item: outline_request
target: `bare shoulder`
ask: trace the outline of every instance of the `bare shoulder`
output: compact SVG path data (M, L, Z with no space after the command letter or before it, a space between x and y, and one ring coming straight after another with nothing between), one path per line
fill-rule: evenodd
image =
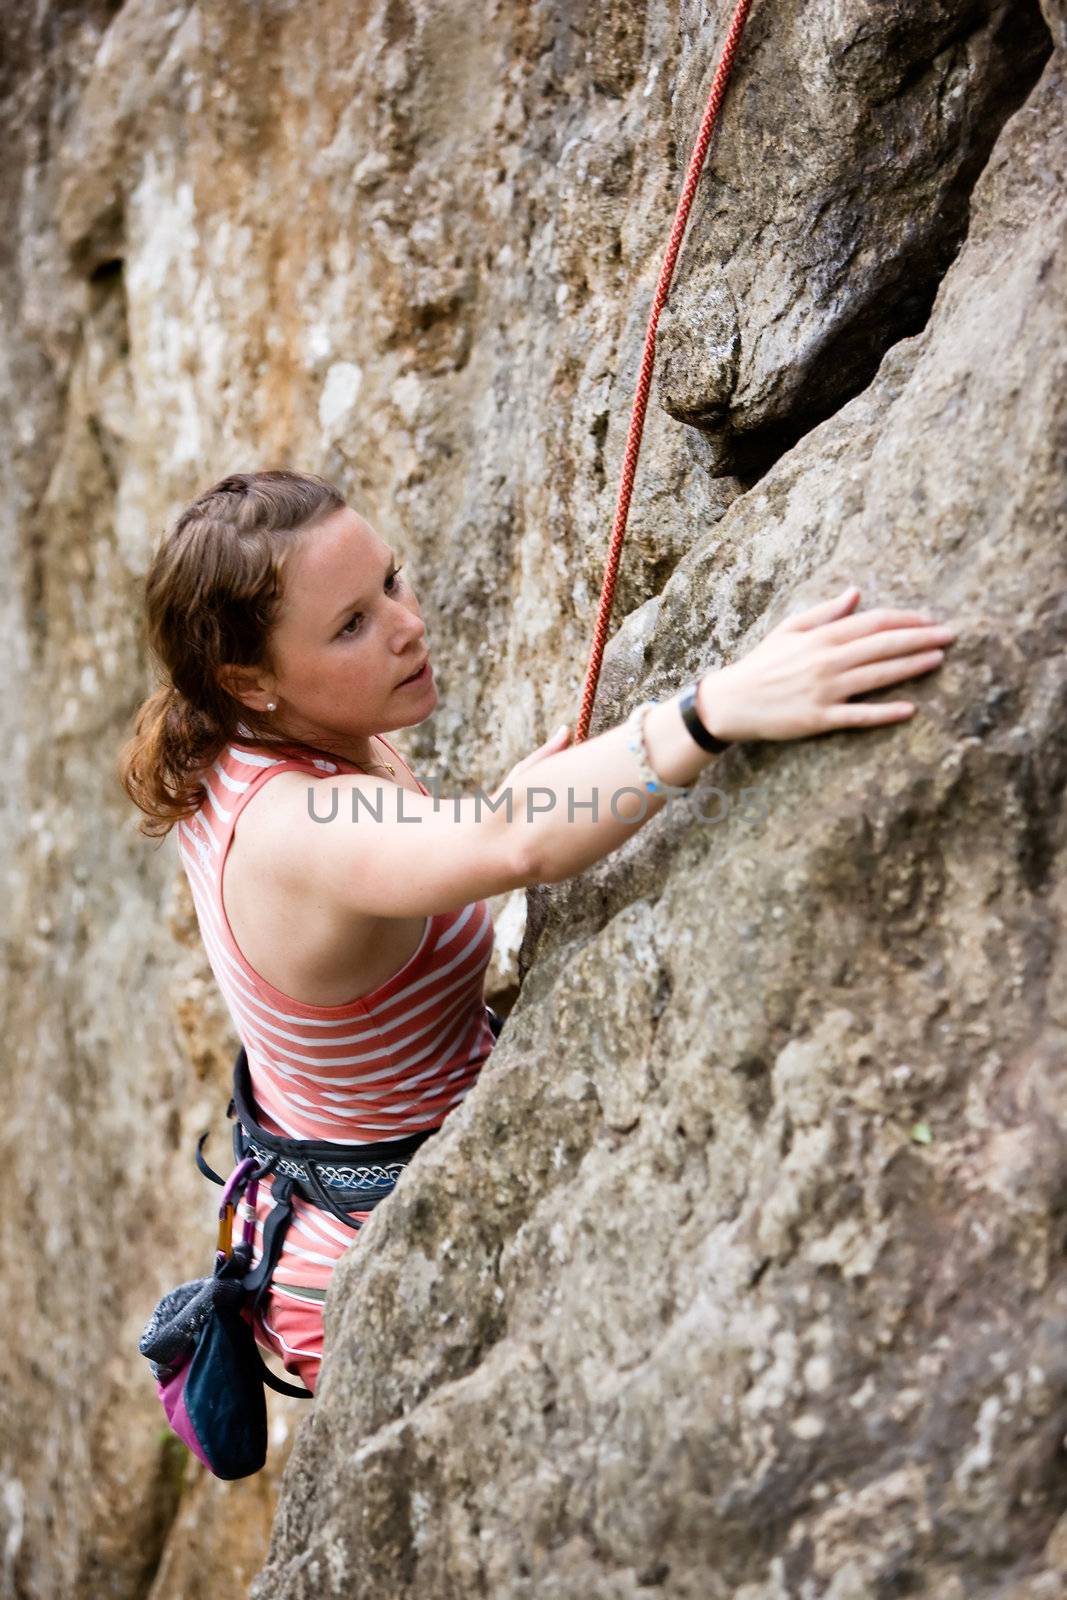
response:
M296 813L298 803L307 806L306 795L308 789L314 790L320 781L304 772L289 770L275 775L261 785L245 806L239 819L239 824L247 836L265 832L282 817L292 818Z
M380 832L371 837L369 818L380 817L387 828L398 806L416 806L424 800L419 792L360 773L313 774L293 769L273 776L249 801L237 822L246 861L252 866L268 873L273 881L297 888L318 887L329 899L331 886L337 887L337 866L353 864L381 843ZM343 825L352 818L354 790L367 800L355 807L355 815L368 819L362 828Z
M344 782L343 775L315 777L306 772L291 770L278 774L263 784L244 807L237 824L246 860L253 866L269 867L272 877L302 879L308 870L310 848L317 829L316 818L327 816L331 809L338 784Z

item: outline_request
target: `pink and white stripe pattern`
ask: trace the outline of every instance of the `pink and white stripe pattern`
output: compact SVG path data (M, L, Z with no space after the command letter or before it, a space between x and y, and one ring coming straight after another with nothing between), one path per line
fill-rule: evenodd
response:
M202 776L208 794L198 813L177 825L179 855L189 881L207 956L248 1058L254 1092L265 1128L296 1138L352 1143L391 1139L436 1126L469 1091L495 1042L484 1007L484 976L493 948L493 926L487 903L480 899L458 910L427 917L419 948L396 974L373 991L337 1007L311 1006L280 992L253 970L237 947L222 903L222 874L235 826L244 806L279 772L297 770L328 786L330 774L358 770L344 761L321 759L294 745L273 756L234 742ZM356 1236L327 1214L298 1199L273 1282L284 1295L286 1286L324 1291L335 1262ZM262 1247L262 1226L273 1205L268 1178L259 1185L255 1260ZM316 803L317 815L329 814L329 793Z

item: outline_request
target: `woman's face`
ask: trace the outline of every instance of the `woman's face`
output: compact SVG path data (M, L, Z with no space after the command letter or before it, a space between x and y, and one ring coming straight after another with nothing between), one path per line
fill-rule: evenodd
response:
M264 699L278 702L272 715L282 735L358 757L369 752L369 735L419 723L435 709L438 696L428 655L425 625L413 590L393 559L393 551L355 511L345 507L302 535L285 561L282 602L270 640L272 672ZM403 682L426 663L418 680Z

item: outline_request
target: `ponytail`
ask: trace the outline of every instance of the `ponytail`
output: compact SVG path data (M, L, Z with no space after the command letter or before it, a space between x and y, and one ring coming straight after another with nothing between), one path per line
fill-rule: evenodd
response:
M157 552L146 579L145 608L148 643L161 683L137 713L134 732L118 753L118 774L125 792L145 816L139 831L150 837L164 837L178 821L197 812L207 795L201 775L232 739L267 750L280 744L268 721L229 694L220 683L220 669L226 665L263 666L269 661L269 636L280 605L284 564L302 533L346 504L338 489L315 475L278 470L229 476L202 495L182 513Z

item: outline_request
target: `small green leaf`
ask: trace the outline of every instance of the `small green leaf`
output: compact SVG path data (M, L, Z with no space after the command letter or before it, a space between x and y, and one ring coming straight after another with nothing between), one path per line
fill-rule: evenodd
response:
M922 1121L915 1124L911 1131L911 1138L916 1142L924 1144L929 1144L932 1140L932 1133L928 1123Z

